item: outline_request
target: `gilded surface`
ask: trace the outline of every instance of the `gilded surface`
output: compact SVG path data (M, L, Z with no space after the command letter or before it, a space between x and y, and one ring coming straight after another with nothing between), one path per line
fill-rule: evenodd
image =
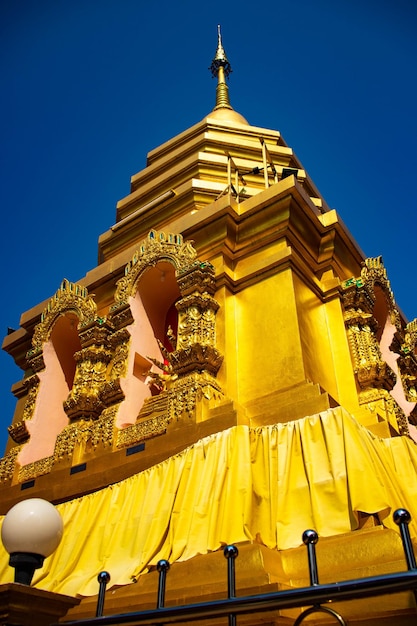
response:
M215 289L214 267L208 263L193 262L190 266L183 269L178 278L181 293L183 297L176 304L178 315L178 333L175 350L167 356L173 372L181 376L198 372L206 371L215 377L224 359L216 348L216 316L219 306L216 300L212 296Z
M87 420L80 420L69 425L58 435L55 447L54 456L54 463L71 456L77 446L88 444L90 446L95 449L100 443L106 447L111 445L113 440L113 431L114 413L111 409L107 412L103 412L102 418L94 422Z
M119 307L127 302L129 297L135 295L136 291L136 283L141 273L148 267L153 265L162 260L166 260L171 262L178 271L190 264L195 258L197 254L190 241L183 242L182 236L177 234L168 234L152 230L145 241L140 246L125 269L125 276L118 281L115 296L115 303L111 309L111 312L116 311Z
M406 398L410 402L417 403L417 357L416 353L417 341L417 319L413 319L405 328L403 334L397 333L394 339L395 351L400 355L397 362L400 371Z
M87 288L64 279L60 287L55 294L49 301L41 316L41 321L35 328L32 343L32 348L28 353L27 358L30 360L39 353L42 352L42 346L48 339L54 324L58 317L65 311L73 311L79 319L80 324L86 323L89 319L94 319L96 311L96 305L94 301L88 294Z
M413 321L404 331L401 326L401 321L381 257L366 259L360 277L347 280L342 285L342 297L345 309L344 320L356 377L359 387L359 402L371 410L374 402L378 406L382 406L388 421L395 422L400 434L409 434L407 418L402 410L388 392L393 389L396 382L396 375L383 359L377 337L378 323L374 316L376 297L375 289L377 285L384 297L390 319L397 329L390 349L399 354L398 365L407 400L412 401L416 392L417 361L414 354L415 344L415 325Z
M386 301L392 322L399 328L401 325L400 316L395 303L394 297L383 261L381 256L373 258L369 258L364 261L364 266L361 272L361 277L363 281L365 289L370 293L375 294L375 286L378 285L382 288L382 291ZM373 295L373 300L375 303L375 295Z
M24 466L19 470L18 479L19 482L24 482L46 474L50 472L54 463L54 456L50 456L31 463Z
M106 380L107 365L111 359L111 353L106 347L94 345L83 349L74 355L77 365L73 385L68 397L64 404L64 409L70 419L79 419L80 417L96 419L99 415L103 408L99 393Z
M214 345L215 341L215 322L216 312L219 307L218 303L209 295L205 294L195 294L187 296L178 302L176 306L178 311L178 327L177 348L180 349L186 348L195 343L200 343L203 345Z
M193 261L193 262L177 271L177 279L181 293L184 297L192 293L206 293L212 295L214 295L216 287L214 267L208 262L202 262L197 259Z
M58 462L64 459L71 458L77 446L88 445L95 448L100 444L107 447L112 445L113 437L113 427L115 411L113 407L104 411L101 420L93 422L82 420L68 426L58 435L53 456L44 458L24 466L19 470L18 481L23 482L49 473Z
M40 381L37 375L34 375L29 378L25 380L23 384L28 391L27 397L24 408L23 415L23 420L27 420L32 418L37 397L39 390Z
M9 434L13 440L17 443L22 444L30 438L30 434L27 429L26 422L25 420L21 420L23 421L16 422L9 426L8 429Z
M178 419L183 415L190 417L196 408L196 404L204 399L209 400L219 400L224 397L221 388L213 378L207 374L201 374L196 373L182 378L175 382L169 398L169 413L170 419Z
M159 416L139 422L124 428L118 432L117 439L117 447L120 448L127 447L136 444L145 440L165 433L169 421L168 416Z
M376 336L375 331L377 327L377 323L371 314L362 312L357 310L353 311L349 310L345 312L345 322L347 335L354 365L355 374L361 390L366 390L373 387L383 387L386 389L392 389L395 384L396 376L389 366L382 359L381 351Z
M16 459L21 449L21 445L19 445L12 448L9 453L0 460L0 482L2 483L11 482L15 471L16 463Z
M109 341L113 349L113 357L109 369L109 377L111 381L126 375L127 361L131 338L127 330L123 329L118 331L111 336Z
M193 416L197 404L203 400L222 400L224 396L220 387L209 374L194 374L175 380L170 388L163 391L158 395L147 399L140 411L137 422L118 431L117 438L117 447L124 447L136 444L155 436L164 434L170 422L184 417L188 419Z

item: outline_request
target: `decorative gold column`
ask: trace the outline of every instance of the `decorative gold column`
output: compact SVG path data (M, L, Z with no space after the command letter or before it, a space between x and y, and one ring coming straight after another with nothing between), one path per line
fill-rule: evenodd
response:
M403 333L396 333L393 343L393 348L400 355L397 362L400 373L407 402L416 403L415 407L409 416L409 421L417 427L417 358L416 352L417 346L417 318L406 325Z
M358 387L358 399L360 404L377 418L384 419L400 434L408 435L408 423L404 412L390 394L396 382L396 375L388 364L383 360L377 336L379 324L375 317L376 297L376 285L381 291L385 300L387 313L398 329L400 325L398 311L396 307L381 257L376 258L366 259L360 277L347 280L342 285L342 299L345 311L344 315L346 330ZM379 323L385 323L385 319Z
M215 292L215 282L214 269L211 264L197 261L192 265L176 274L181 293L183 297L176 305L178 313L178 334L176 348L169 356L170 363L174 372L179 376L195 372L206 372L215 377L221 365L223 358L215 347L216 338L215 333L215 326L216 314L219 306L213 296Z
M68 397L64 404L64 408L71 422L81 419L88 420L94 420L98 418L104 407L99 394L106 380L106 370L112 356L111 352L107 345L107 338L109 334L109 328L105 318L97 317L80 326L79 335L82 349L74 355L77 365L73 385Z

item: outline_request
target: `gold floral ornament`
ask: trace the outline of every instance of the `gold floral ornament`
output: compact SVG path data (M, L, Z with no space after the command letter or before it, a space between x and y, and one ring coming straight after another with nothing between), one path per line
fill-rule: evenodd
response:
M375 316L375 307L377 299L376 291L377 287L385 302L386 308L391 320L396 326L400 326L399 316L384 265L381 257L366 259L359 278L352 278L346 281L342 285L343 292L342 296L345 309L345 323L354 366L354 370L361 390L369 393L361 393L360 398L368 400L370 389L382 389L391 390L395 384L396 378L394 373L382 357L377 334L379 324ZM385 318L380 322L385 323Z
M205 372L215 377L222 363L223 358L216 348L216 335L215 330L216 316L219 306L213 296L215 292L215 278L214 267L209 263L196 261L180 272L177 272L177 277L183 298L176 305L178 313L178 333L176 349L168 356L173 371L179 375L190 374L196 372Z
M403 384L407 388L407 379L405 375L405 361L400 348L407 335L402 327L400 314L397 308L382 257L365 259L360 277L347 280L342 285L342 298L345 310L344 314L346 330L359 391L359 403L374 411L378 406L395 421L399 434L407 434L407 420L403 411L390 394L397 380L397 376L382 356L380 342L387 320L394 328L394 341L390 348L399 354L398 364ZM410 377L408 387L413 382Z
M42 313L40 323L36 325L32 341L32 348L27 354L27 360L32 361L42 350L43 344L48 340L54 325L58 317L64 313L72 311L78 317L80 326L94 319L96 312L96 305L94 301L88 294L87 288L64 279L56 293L49 301L46 307Z
M118 281L115 296L115 303L110 310L112 315L121 307L127 303L130 296L134 296L137 289L137 282L140 276L145 270L161 261L167 261L171 263L177 271L180 271L191 263L196 258L197 254L190 241L183 242L183 237L179 234L165 233L151 230L148 235L135 252L131 260L125 267L125 276Z
M82 349L74 355L76 363L76 371L72 387L68 397L64 404L64 409L71 421L81 419L98 419L104 407L100 394L102 388L106 381L106 376L108 365L112 357L112 353L108 346L107 341L110 330L105 318L95 318L80 325L79 335Z
M407 401L417 403L417 318L408 323L402 333L396 333L393 343L395 351L400 355L397 362L400 372ZM412 413L410 421L417 426L417 411L415 407Z

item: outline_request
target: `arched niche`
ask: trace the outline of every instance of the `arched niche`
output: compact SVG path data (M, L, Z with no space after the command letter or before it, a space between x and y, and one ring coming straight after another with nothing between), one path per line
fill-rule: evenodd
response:
M79 321L77 315L72 311L67 311L58 317L51 330L50 339L57 358L69 390L71 390L73 385L76 369L76 361L74 357L75 353L81 350L81 344L78 332L78 325Z
M177 332L178 322L178 317L175 304L181 296L177 280L175 274L175 266L168 260L163 259L147 269L138 277L136 294L140 297L156 338L160 341L165 348L170 352L175 347L168 339L167 335L170 328L175 336Z
M36 399L29 399L24 410L24 418L30 437L27 443L23 446L18 458L19 465L23 466L53 455L57 436L69 422L63 406L73 386L77 367L75 356L81 349L79 333L79 325L95 317L96 306L85 288L64 280L55 295L48 303L41 316L41 321L35 328L32 343L32 348L27 355L28 364L36 373Z
M116 346L113 367L118 376L119 384L124 397L117 411L116 426L122 428L135 422L146 399L159 392L158 388L151 384L150 372L163 372L159 366L166 365L165 352L175 349L173 337L176 333L177 315L175 304L181 296L176 276L176 272L188 266L196 258L196 253L189 242L184 243L181 235L168 234L151 230L146 240L142 242L125 269L125 275L118 283L115 295L115 303L111 309L109 318L117 330L115 334ZM117 344L117 336L121 337Z

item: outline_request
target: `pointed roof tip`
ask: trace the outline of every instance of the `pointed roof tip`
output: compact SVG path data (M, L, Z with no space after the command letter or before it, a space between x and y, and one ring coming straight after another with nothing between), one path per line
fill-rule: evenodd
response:
M227 57L226 53L222 44L221 31L220 25L218 25L218 43L215 55L211 64L210 69L212 73L213 77L218 76L220 68L223 67L223 72L227 78L232 71L230 63Z
M210 116L211 117L248 124L247 120L233 109L230 103L228 89L226 81L232 71L230 63L228 59L222 43L220 24L218 26L218 42L216 52L211 64L210 69L213 77L217 77L216 100L216 104Z

